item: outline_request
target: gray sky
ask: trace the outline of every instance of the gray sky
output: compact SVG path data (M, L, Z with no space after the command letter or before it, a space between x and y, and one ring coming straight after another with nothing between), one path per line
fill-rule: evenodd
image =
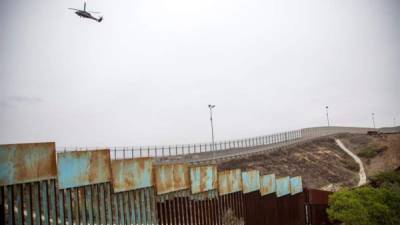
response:
M321 1L265 0L88 0L88 10L102 11L105 20L100 23L79 18L68 7L82 8L82 0L39 0L35 1L1 0L0 5L0 143L56 141L58 146L144 145L189 143L210 141L210 131L208 103L216 104L214 116L216 140L240 138L305 127L326 125L325 104L330 106L331 124L346 126L372 126L371 112L375 112L377 126L392 126L395 115L400 125L400 1L352 0Z

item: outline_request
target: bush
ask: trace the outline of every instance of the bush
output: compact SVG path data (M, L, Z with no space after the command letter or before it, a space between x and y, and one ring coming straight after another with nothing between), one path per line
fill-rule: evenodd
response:
M371 185L375 187L399 187L400 185L400 172L392 171L388 171L390 172L382 172L374 176L368 178L371 182Z
M400 224L400 174L395 172L386 172L376 175L371 179L374 180L379 184L376 188L368 186L354 189L344 189L331 195L329 199L329 207L327 211L330 220L343 222L347 225L396 225Z
M369 159L376 157L379 154L387 149L387 146L382 146L380 147L372 145L364 148L357 154L360 158L361 157Z

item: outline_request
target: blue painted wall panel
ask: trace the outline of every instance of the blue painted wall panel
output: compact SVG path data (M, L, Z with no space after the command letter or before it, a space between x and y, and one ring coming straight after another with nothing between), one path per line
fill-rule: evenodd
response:
M302 182L302 178L299 176L295 177L290 178L290 187L291 193L292 195L303 192Z

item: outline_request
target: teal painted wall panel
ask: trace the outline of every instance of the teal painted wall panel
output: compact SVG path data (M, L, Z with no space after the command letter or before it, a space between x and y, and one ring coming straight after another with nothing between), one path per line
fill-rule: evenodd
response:
M262 196L273 193L276 191L276 181L275 174L268 174L270 175L265 175L261 176L260 181L260 192Z
M288 177L282 177L284 178L280 178L276 179L276 189L277 197L279 197L287 195L291 193L290 190L290 178Z
M97 150L93 151L82 151L68 152L58 153L57 156L58 180L60 189L83 186L91 184L102 183L111 181L111 171L110 154L109 150Z
M204 192L216 189L217 187L217 170L216 166L201 166L197 167L191 167L190 170L191 188L192 194Z
M114 192L126 191L139 189L153 186L153 166L154 158L135 158L131 159L113 160L111 161L112 173L112 180Z
M242 173L243 193L247 193L259 190L260 188L260 174L258 170L252 170L250 171L242 172Z
M189 168L187 164L183 163L178 163L176 164L163 164L157 165L154 169L155 179L154 177L155 183L156 191L158 195L165 194L181 190L190 189L190 181Z
M232 193L240 191L242 191L242 183L241 170L239 169L233 169L235 170L230 170L218 172L218 189L219 195L223 195Z

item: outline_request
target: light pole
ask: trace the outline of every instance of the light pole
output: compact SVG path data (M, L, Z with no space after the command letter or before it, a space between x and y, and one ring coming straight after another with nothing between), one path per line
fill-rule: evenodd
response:
M329 107L328 106L324 107L326 108L326 113L328 128L330 126L329 115L328 111Z
M371 114L372 116L373 127L376 128L375 123L375 117L374 119L375 114L373 113Z
M210 120L211 124L212 140L212 150L214 151L215 146L214 143L214 135L213 124L212 113L212 109L215 108L215 105L213 105L209 104L208 107L210 111Z

